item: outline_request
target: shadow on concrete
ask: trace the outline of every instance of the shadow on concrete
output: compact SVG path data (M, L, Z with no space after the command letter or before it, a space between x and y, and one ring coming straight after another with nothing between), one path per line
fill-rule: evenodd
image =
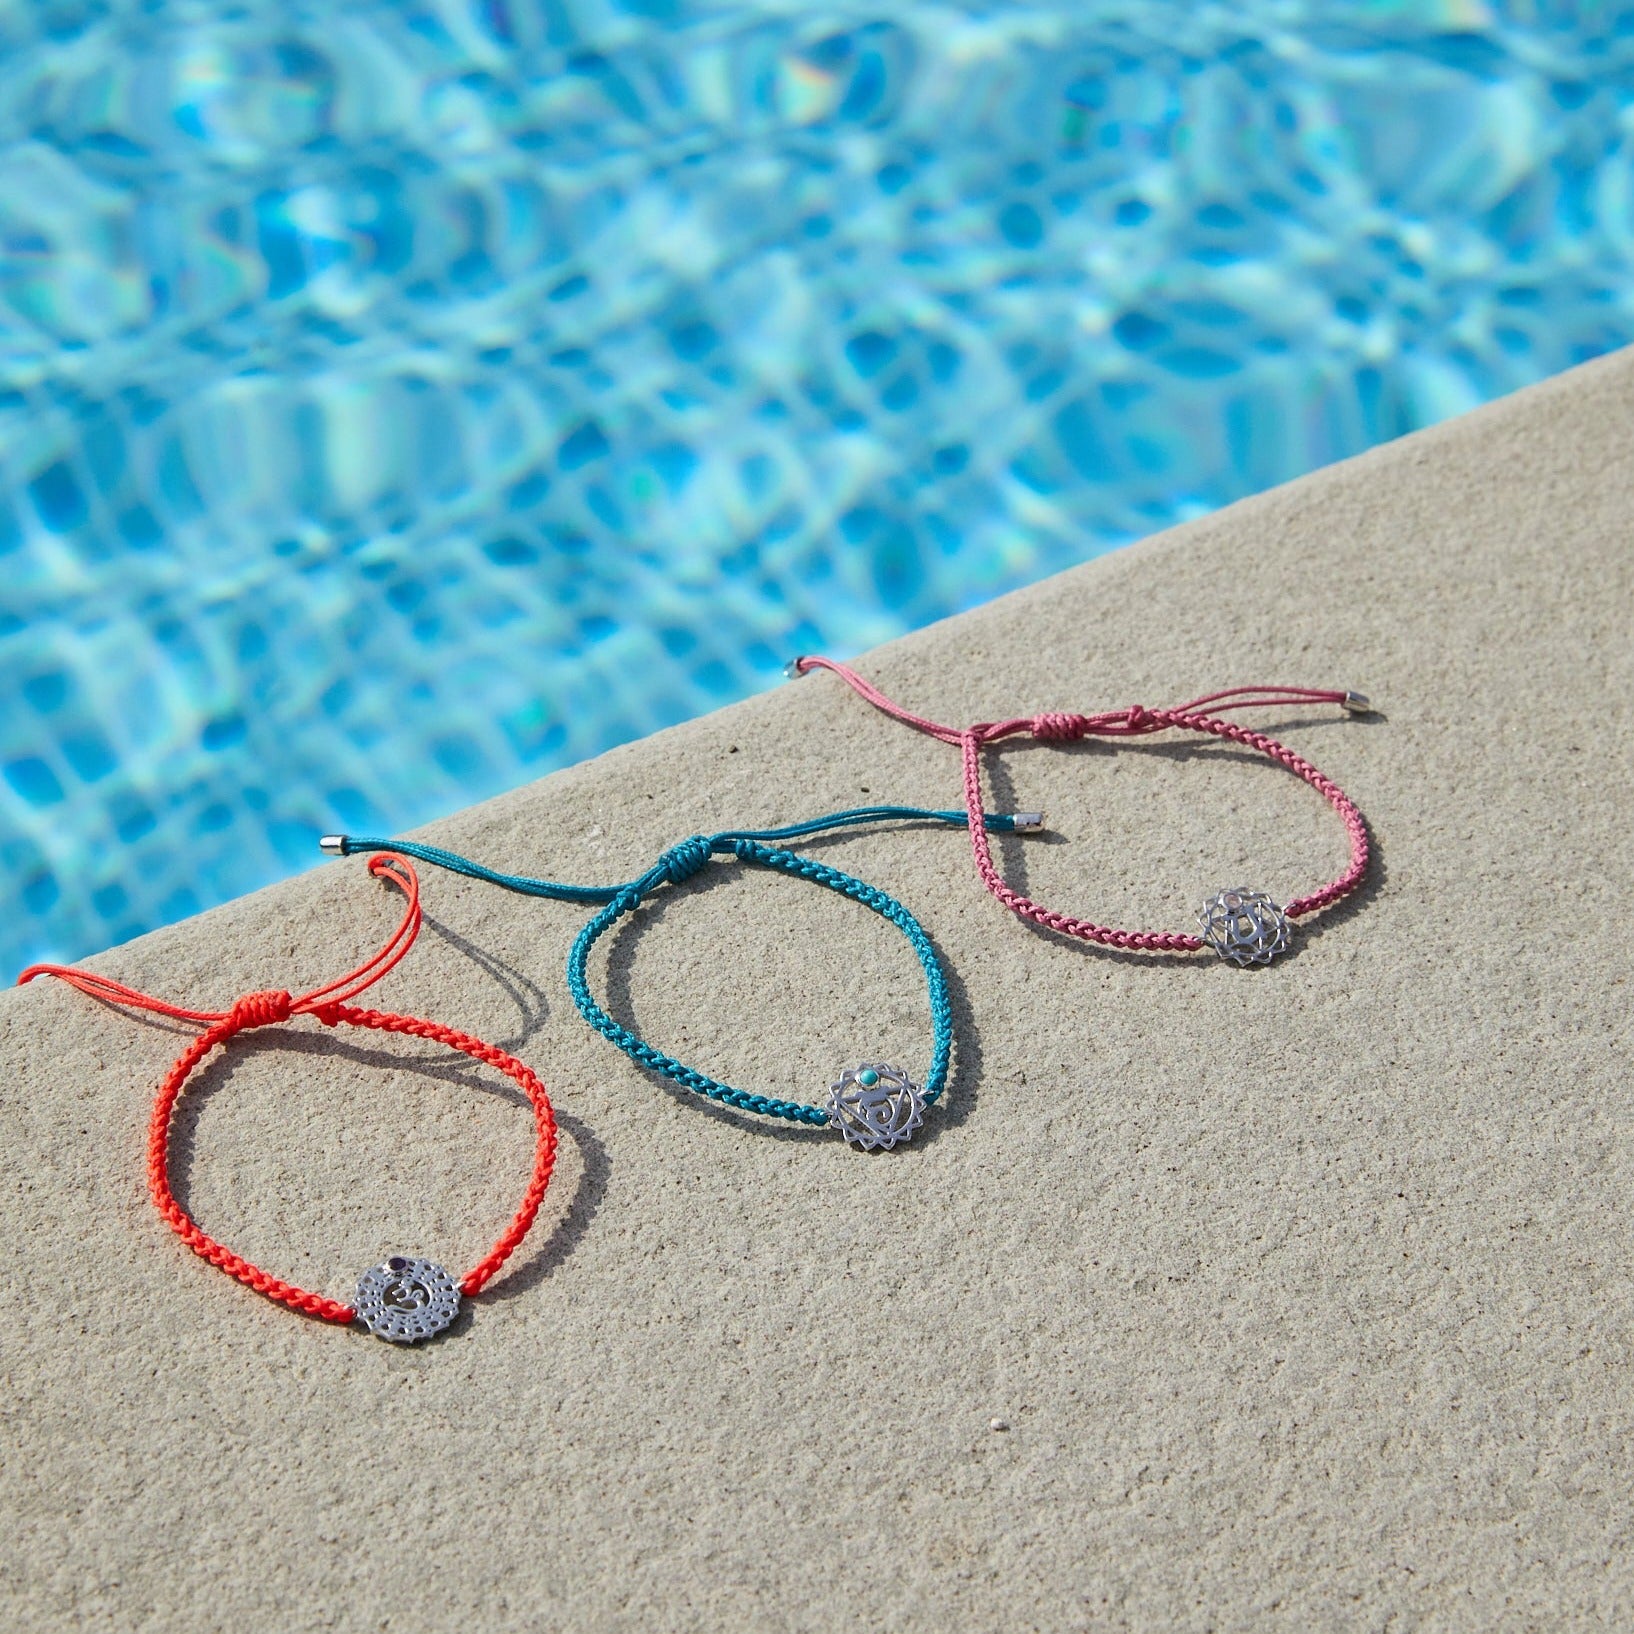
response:
M539 1286L578 1247L604 1202L613 1169L605 1147L581 1118L556 1110L557 1127L578 1147L582 1165L580 1177L567 1207L554 1230L530 1253L531 1237L479 1297L496 1303L526 1294Z
M506 993L518 1011L519 1029L514 1035L489 1041L511 1053L518 1053L538 1031L550 1011L544 990L533 980L485 949L452 931L427 914L424 919L425 928L475 965Z

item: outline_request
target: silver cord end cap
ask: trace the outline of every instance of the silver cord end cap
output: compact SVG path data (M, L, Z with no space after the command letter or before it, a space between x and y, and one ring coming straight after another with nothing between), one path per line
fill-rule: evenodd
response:
M787 679L798 679L805 672L801 669L802 655L796 655L784 665L783 673Z
M1011 820L1014 830L1020 832L1033 832L1043 830L1046 815L1041 811L1025 811L1011 814Z
M347 854L347 836L332 834L322 836L318 843L320 851L328 855L339 857Z
M1352 690L1347 690L1342 701L1342 707L1348 714L1363 715L1375 712L1375 708L1367 694Z

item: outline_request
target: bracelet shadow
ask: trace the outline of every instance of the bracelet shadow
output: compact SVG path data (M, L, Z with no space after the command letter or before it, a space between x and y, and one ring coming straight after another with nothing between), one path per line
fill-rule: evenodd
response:
M952 1022L953 1056L947 1087L937 1104L937 1113L906 1146L889 1149L893 1157L929 1146L944 1130L961 1126L975 1111L982 1058L980 1041L966 987L930 938L946 983ZM612 928L607 941L607 1012L640 1038L647 1036L638 1019L634 990L635 961L642 935L648 929L662 925L678 890L689 893L719 889L731 883L732 876L714 864L707 871L647 902ZM711 1119L766 1140L801 1144L834 1138L833 1131L813 1126L798 1127L726 1106L629 1061L639 1076L652 1082L673 1099ZM843 832L813 839L853 841L863 836ZM864 907L871 919L880 917ZM900 934L883 920L882 926Z
M489 1041L509 1053L516 1054L530 1041L543 1025L550 1011L544 989L537 983L492 953L451 930L427 914L424 918L424 927L473 964L507 995L517 1009L519 1026L517 1033Z

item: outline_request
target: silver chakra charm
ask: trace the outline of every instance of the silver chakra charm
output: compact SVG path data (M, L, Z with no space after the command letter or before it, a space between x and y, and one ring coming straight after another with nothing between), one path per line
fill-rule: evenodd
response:
M909 1139L922 1124L926 1102L921 1091L902 1070L880 1063L866 1063L854 1068L847 1067L831 1087L825 1102L831 1127L838 1129L849 1143L867 1150L890 1148Z
M438 1264L422 1258L395 1255L363 1274L353 1306L357 1317L375 1336L394 1343L410 1344L429 1337L448 1327L460 1308L460 1290L448 1272Z
M1239 887L1218 892L1206 901L1198 917L1203 931L1203 941L1222 957L1242 966L1268 963L1292 944L1292 927L1283 909L1265 892Z

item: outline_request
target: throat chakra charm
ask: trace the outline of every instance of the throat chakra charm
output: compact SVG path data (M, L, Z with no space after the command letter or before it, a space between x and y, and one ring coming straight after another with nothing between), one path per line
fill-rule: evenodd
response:
M903 1071L882 1063L866 1063L854 1068L846 1068L831 1087L825 1102L830 1125L840 1131L848 1143L866 1150L887 1149L907 1140L924 1123L925 1096Z
M1267 964L1291 945L1293 929L1284 911L1266 892L1238 887L1220 891L1205 902L1199 916L1205 943L1222 957L1241 966Z
M356 1316L375 1336L393 1343L413 1344L448 1328L460 1308L460 1289L446 1270L433 1261L407 1256L394 1256L365 1272L359 1284L354 1306Z

